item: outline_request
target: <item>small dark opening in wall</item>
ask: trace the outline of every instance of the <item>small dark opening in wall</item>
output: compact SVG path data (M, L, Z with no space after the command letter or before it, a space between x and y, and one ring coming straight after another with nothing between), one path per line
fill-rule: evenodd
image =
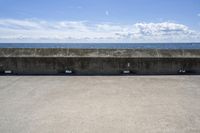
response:
M178 74L183 75L188 74L188 71L184 69L180 69L179 71L178 69Z

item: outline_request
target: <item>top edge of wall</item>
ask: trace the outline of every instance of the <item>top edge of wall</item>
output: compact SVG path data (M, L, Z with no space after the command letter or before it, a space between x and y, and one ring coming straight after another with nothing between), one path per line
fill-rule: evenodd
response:
M0 48L0 57L64 57L68 58L78 57L97 58L200 58L200 49L87 49L67 48Z

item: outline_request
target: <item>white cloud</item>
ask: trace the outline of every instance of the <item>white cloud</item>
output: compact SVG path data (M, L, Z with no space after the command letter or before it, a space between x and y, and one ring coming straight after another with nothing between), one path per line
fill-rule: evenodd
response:
M130 25L126 25L107 23L90 23L86 21L58 21L54 22L38 20L26 19L28 20L4 19L0 19L0 42L191 42L200 41L200 33L196 31L191 30L188 26L181 24L168 22L158 23L138 23Z
M107 16L109 16L109 11L106 11L105 14Z

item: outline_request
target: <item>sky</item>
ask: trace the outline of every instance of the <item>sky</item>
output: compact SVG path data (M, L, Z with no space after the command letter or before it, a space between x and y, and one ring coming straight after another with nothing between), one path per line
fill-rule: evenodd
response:
M144 42L200 42L200 0L0 0L0 42L84 42L129 42L133 43Z

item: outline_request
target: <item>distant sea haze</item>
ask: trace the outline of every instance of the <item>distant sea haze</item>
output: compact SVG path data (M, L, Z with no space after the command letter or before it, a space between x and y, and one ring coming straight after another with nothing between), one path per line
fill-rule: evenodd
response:
M131 48L140 49L200 49L200 43L0 43L0 48L73 48L92 49L133 49Z

